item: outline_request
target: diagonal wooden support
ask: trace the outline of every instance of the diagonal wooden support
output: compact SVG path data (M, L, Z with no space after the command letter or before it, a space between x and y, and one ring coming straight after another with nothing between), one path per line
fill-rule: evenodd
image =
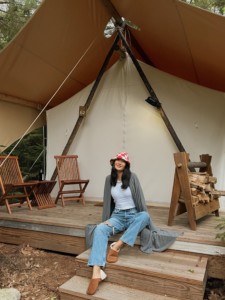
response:
M116 47L119 40L118 34L111 48L106 57L97 77L97 78L92 88L84 106L80 109L79 116L72 132L64 149L62 153L62 155L66 155L67 154L72 143L79 129L82 122L85 117L92 100L102 77L106 69L112 55ZM56 167L51 178L51 180L55 180L57 176L57 169Z
M120 37L122 41L136 68L148 91L150 95L148 103L149 103L158 109L164 122L174 141L177 147L180 152L185 152L185 150L173 127L170 122L165 112L162 107L162 106L157 97L146 76L137 60L133 54L125 38L123 35L122 30L119 26L118 29L118 34Z
M125 25L120 15L110 0L102 0L102 2L109 12L112 15L115 20L115 24L117 27L117 32L133 62L148 91L149 91L150 97L150 101L146 101L149 103L154 106L158 109L163 120L175 143L177 147L180 152L185 152L185 150L181 142L176 133L160 103L153 89L150 84L141 67L137 60L133 54L122 32L123 32ZM139 44L138 44L135 39L136 44L136 48L145 60L149 63L149 59L142 50Z

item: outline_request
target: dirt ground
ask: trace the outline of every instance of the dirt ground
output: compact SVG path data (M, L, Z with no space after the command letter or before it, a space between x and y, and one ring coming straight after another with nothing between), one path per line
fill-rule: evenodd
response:
M2 244L0 242L0 288L14 287L20 291L22 300L53 300L60 299L58 289L60 285L61 285L75 275L75 256L69 255L65 255L57 253L34 249L28 245L21 245L21 246Z
M18 289L22 295L21 300L57 300L61 298L58 291L59 286L75 275L75 256L34 249L28 245L20 245L20 246L4 244L0 243L0 288L5 288L12 287ZM204 300L225 300L225 281L212 279L208 279Z

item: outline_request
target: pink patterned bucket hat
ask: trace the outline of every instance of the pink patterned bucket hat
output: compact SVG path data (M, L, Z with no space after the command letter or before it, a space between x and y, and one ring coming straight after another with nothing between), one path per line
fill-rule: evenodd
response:
M130 162L129 157L127 152L119 152L114 158L110 159L110 164L112 165L115 160L119 160L119 159L123 160L130 165Z

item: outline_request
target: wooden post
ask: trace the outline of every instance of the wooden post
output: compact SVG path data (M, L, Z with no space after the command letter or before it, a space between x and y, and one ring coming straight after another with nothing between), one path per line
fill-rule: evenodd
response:
M188 154L184 152L180 152L182 153L178 153L174 156L176 167L177 172L181 188L182 188L182 192L187 212L189 224L192 230L196 230L196 222L193 207L192 208L191 194L189 181L188 174L188 168L189 154Z
M196 230L196 224L194 212L192 205L190 188L188 174L188 167L189 155L184 152L180 152L182 153L178 153L174 154L175 166L175 174L173 190L171 199L171 203L169 212L168 225L171 226L172 224L173 219L175 216L187 211L188 219L190 226L192 230ZM185 202L179 202L181 195L182 193L183 201Z
M211 176L213 176L211 165L211 162L212 156L211 156L208 154L204 154L200 155L200 158L201 162L205 162L206 166L205 167L201 167L199 171L202 172L206 172Z

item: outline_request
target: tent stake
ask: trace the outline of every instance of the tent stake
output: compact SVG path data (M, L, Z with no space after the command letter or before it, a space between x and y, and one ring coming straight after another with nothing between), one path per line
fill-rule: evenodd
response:
M119 40L118 34L111 48L108 53L102 66L91 90L84 106L82 106L82 110L80 110L79 116L74 127L72 132L62 153L61 155L65 155L67 154L72 143L79 129L82 122L86 115L86 113L91 103L94 96L96 90L105 71L109 61L112 55ZM51 180L55 180L57 176L57 170L56 167L51 178Z
M185 152L185 150L174 129L170 122L159 101L146 76L137 60L133 54L128 44L121 31L120 26L118 29L118 34L120 37L123 43L137 70L146 87L150 94L150 99L151 103L150 104L156 107L159 111L164 122L174 141L177 147L180 152Z

